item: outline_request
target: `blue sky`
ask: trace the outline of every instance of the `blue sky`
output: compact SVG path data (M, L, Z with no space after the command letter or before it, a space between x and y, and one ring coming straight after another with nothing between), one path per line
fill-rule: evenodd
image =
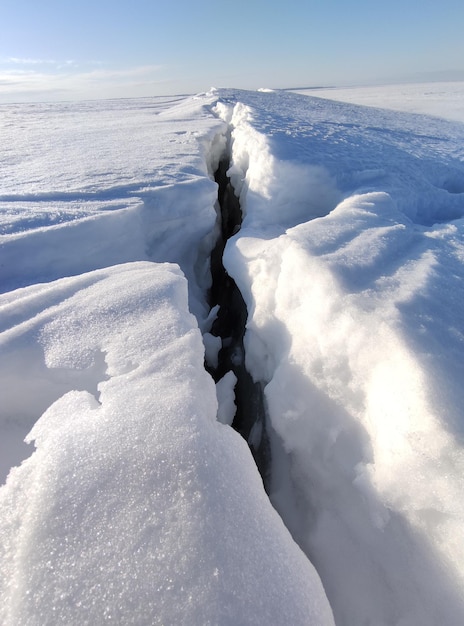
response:
M0 0L0 101L146 96L196 92L223 86L245 88L361 84L441 78L464 79L464 2L460 0L391 0L387 2L360 0L236 0L215 2L200 0Z

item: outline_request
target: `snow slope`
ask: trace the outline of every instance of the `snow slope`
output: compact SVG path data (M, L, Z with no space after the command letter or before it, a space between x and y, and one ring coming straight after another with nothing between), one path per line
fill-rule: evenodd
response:
M204 108L202 99L160 98L76 103L13 105L0 107L0 141L5 153L0 166L2 185L0 192L0 243L4 262L0 267L0 283L2 291L133 260L146 260L179 263L188 276L191 288L208 279L197 255L200 243L211 235L216 219L214 204L217 194L215 186L208 176L206 152L210 147L219 125ZM205 259L209 254L212 242L206 240ZM191 274L198 261L197 276Z
M10 474L0 493L2 623L21 623L92 623L331 624L327 595L337 625L460 625L464 621L463 400L464 348L463 319L464 126L454 121L356 106L296 94L216 90L191 98L1 107L3 157L1 161L0 342L2 464L5 473L29 454L18 443L29 432L38 449ZM241 229L227 242L223 262L247 301L246 366L264 389L271 451L270 498L306 557L295 544L270 504L245 444L232 429L234 373L228 373L216 388L202 366L205 348L210 361L217 357L218 339L209 333L215 310L208 317L209 257L216 235L216 186L211 178L223 153L231 156L229 175L245 215Z
M246 214L240 233L227 243L225 263L247 301L246 363L254 378L264 383L269 416L276 433L272 499L296 538L319 569L338 624L458 624L463 621L464 539L462 492L464 471L462 381L464 377L463 304L464 126L435 119L401 115L299 96L271 94L240 94L238 105L224 99L217 111L234 127L231 174Z
M270 504L245 443L233 430L215 421L217 406L214 383L202 366L203 346L195 319L187 310L187 284L178 267L168 264L130 263L15 291L3 311L15 315L15 325L2 333L9 350L28 368L49 370L48 391L60 396L37 421L28 437L38 449L18 468L12 470L0 494L0 523L2 576L0 587L0 620L2 624L192 624L283 623L287 619L296 624L328 624L333 620L318 577ZM106 365L99 373L94 368L98 359ZM87 373L77 384L72 376Z
M1 354L3 462L5 472L27 454L18 444L24 436L38 448L20 467L12 470L1 492L0 523L2 574L0 612L2 624L25 624L166 623L237 624L291 620L295 623L331 624L331 612L319 579L270 504L245 443L233 430L216 422L217 403L214 383L203 367L204 350L197 322L187 310L187 285L178 266L153 261L176 260L190 280L190 305L203 319L210 250L214 240L216 187L207 171L215 168L222 146L217 130L225 126L204 109L211 97L173 103L157 100L64 105L37 105L34 116L28 107L3 112L22 116L14 166L7 158L5 177L16 177L2 197L4 235L2 241ZM18 130L12 123L7 139L12 142ZM53 280L68 273L76 276Z

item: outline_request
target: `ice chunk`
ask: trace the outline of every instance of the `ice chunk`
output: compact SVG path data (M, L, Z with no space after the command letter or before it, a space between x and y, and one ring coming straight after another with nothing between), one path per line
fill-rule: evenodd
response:
M237 378L233 372L229 370L216 384L216 389L218 400L218 421L224 424L231 425L235 416L236 411L235 396L234 388L237 382Z

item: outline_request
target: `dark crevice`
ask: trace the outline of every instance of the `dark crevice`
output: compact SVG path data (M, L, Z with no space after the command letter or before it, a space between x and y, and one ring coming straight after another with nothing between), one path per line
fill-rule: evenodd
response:
M207 367L216 382L228 372L232 370L237 379L235 390L236 413L232 426L247 441L266 487L269 481L270 445L266 430L266 416L262 384L254 382L245 366L244 337L248 313L245 302L235 282L225 269L222 260L226 243L229 238L241 229L242 213L239 201L234 192L227 174L230 164L229 158L225 155L221 160L214 177L218 185L218 219L220 223L219 235L211 256L212 283L209 296L211 308L219 304L218 314L211 328L211 334L221 338L222 346L219 352L217 368Z

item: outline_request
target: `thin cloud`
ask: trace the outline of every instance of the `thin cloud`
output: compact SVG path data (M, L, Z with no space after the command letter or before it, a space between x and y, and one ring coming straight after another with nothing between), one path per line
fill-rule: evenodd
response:
M25 67L36 68L39 66L52 69L60 70L73 67L78 67L78 63L72 59L61 60L33 58L7 57L7 58L0 59L0 65L7 67Z
M95 68L95 64L91 69L76 71L77 64L71 62L66 65L45 70L43 65L39 71L37 63L34 67L18 63L16 67L0 70L0 97L2 101L13 100L17 97L30 99L37 98L55 99L58 95L61 99L65 93L71 98L94 98L117 97L122 94L131 93L135 96L142 95L150 95L150 87L160 82L160 78L165 79L160 75L166 68L160 65L147 65L128 68Z
M120 69L96 69L76 75L82 78L87 78L90 80L96 79L100 80L129 79L139 77L148 76L163 69L163 66L159 65L146 65L144 66L138 66L130 68Z
M27 58L11 57L7 57L5 60L6 63L21 65L55 65L58 63L54 60L50 59L39 59Z

